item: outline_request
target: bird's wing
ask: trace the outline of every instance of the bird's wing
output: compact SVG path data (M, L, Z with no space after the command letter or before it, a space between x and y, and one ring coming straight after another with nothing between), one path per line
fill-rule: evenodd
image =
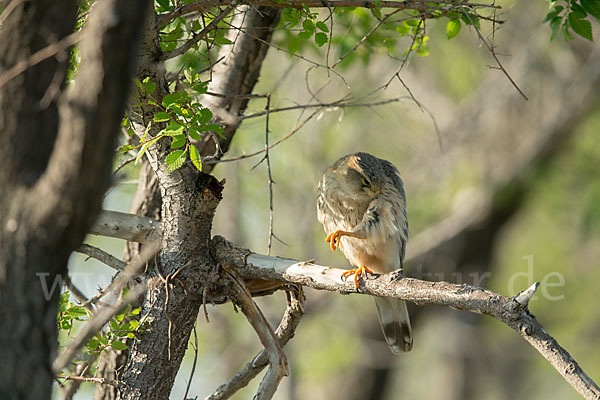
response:
M399 234L398 235L398 239L400 243L401 255L400 253L401 263L402 263L405 257L406 249L409 233L408 221L406 213L406 196L403 182L397 169L393 164L388 161L382 160L383 169L387 177L392 181L394 188L400 195L401 199L400 204L394 205L394 213L396 218L396 222Z

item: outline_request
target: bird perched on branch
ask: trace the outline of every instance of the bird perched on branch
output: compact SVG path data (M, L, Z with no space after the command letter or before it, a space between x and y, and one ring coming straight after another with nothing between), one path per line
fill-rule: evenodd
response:
M342 278L353 276L356 289L358 290L358 278L369 273L386 273L402 268L408 236L405 193L402 180L395 166L390 162L363 152L343 156L326 169L319 183L317 199L318 220L322 223L332 250L341 249L345 256L355 268L344 272ZM405 302L395 298L375 297L380 325L387 343L394 354L410 351L413 344L409 317Z

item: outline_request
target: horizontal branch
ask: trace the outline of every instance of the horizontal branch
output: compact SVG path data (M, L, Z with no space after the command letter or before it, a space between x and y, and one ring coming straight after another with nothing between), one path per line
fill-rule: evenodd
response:
M600 388L581 368L571 356L553 337L548 334L527 308L527 304L539 284L535 284L514 298L500 295L489 290L464 284L454 284L446 282L433 282L403 277L400 271L381 275L373 275L366 279L361 279L358 293L386 297L393 297L413 302L419 305L440 305L466 311L488 315L506 324L516 331L545 358L574 389L587 399L598 399L600 395ZM344 294L357 293L352 281L341 280L342 269L282 258L260 255L238 247L217 235L213 240L216 259L235 267L243 279L262 279L302 285L316 289L332 291Z
M118 238L140 243L144 243L151 242L161 237L161 229L160 222L151 218L113 211L103 210L99 216L96 222L91 228L89 233L96 235Z
M314 7L312 8L323 7L327 8L344 7L377 8L390 8L404 10L416 10L422 12L437 10L444 8L452 9L466 7L500 9L501 7L493 4L489 4L452 1L436 0L431 1L421 0L392 1L388 0L297 0L288 1L266 0L245 0L236 2L240 5L251 5L255 7L262 6L293 8ZM228 5L237 0L199 0L199 1L179 7L173 11L159 15L158 23L161 27L178 17L197 12L201 12L210 7Z
M99 248L86 244L82 244L75 252L86 255L97 260L114 269L121 271L124 269L126 264L121 260Z

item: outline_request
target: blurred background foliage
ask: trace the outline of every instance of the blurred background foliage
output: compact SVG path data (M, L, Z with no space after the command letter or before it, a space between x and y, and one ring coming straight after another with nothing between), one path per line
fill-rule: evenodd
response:
M256 94L272 93L272 108L349 98L359 104L401 97L397 102L374 107L328 107L316 113L302 129L270 151L274 196L274 232L285 244L275 240L271 254L348 268L346 258L329 250L315 212L315 187L324 169L337 158L350 152L366 151L394 162L405 180L411 236L405 275L480 285L506 295L514 295L536 281L545 282L530 305L531 311L592 377L600 380L600 312L596 309L600 251L600 104L598 96L584 93L576 83L585 68L586 55L599 46L578 38L565 44L560 38L550 42L550 27L541 23L547 11L546 2L504 2L498 17L507 21L493 35L495 50L511 75L530 100L526 102L498 69L470 26L450 41L446 37L446 21L430 21L427 25L429 56L413 58L401 73L402 79L423 108L415 104L404 85L396 79L385 90L373 91L389 81L402 61L398 58L411 42L395 43L392 49L380 45L391 36L385 32L371 38L340 66L343 79L284 52L271 50L265 62ZM487 317L436 307L411 307L415 342L413 351L398 357L391 356L380 334L373 302L365 296L342 296L307 289L306 313L294 337L286 348L292 374L283 381L276 399L440 399L579 398L574 391L539 354L509 328ZM266 253L269 224L269 191L266 167L261 155L244 160L217 164L212 175L228 181L214 222L214 232L258 253ZM210 323L198 316L198 361L190 393L202 399L229 378L259 351L259 342L243 315L235 313L230 304L208 308ZM481 241L449 242L453 251L424 259L415 248L418 235L454 214L463 219L482 204L478 201L513 179L520 183L518 201L507 188L487 207L499 207L506 198L505 218L480 222L490 234ZM333 35L328 63L332 63L378 21L365 10L341 13ZM257 151L264 147L265 118L246 118L228 150L231 157ZM84 290L108 282L111 271L75 255L70 269ZM270 143L283 137L315 110L303 109L270 114ZM127 167L127 178L106 197L106 209L127 210L133 191L137 167ZM563 131L548 160L523 164L523 159L556 129ZM283 311L286 296L280 293L256 300L275 327ZM190 373L194 345L190 346L171 397L182 397ZM327 46L297 45L304 56L326 65ZM123 243L94 238L95 244L120 257ZM282 29L273 39L279 46L295 46L291 32ZM251 101L247 114L265 110L265 98ZM259 383L255 381L233 398L249 399ZM600 91L597 74L587 78L587 92ZM483 26L482 33L491 40L490 26ZM83 391L75 398L87 398L90 392Z

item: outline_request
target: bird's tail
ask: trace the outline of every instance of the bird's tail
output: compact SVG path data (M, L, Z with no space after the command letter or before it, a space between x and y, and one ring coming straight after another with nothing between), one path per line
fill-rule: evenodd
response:
M389 346L392 353L396 354L411 351L413 343L410 321L405 301L393 298L379 297L375 298L379 320L385 339Z

